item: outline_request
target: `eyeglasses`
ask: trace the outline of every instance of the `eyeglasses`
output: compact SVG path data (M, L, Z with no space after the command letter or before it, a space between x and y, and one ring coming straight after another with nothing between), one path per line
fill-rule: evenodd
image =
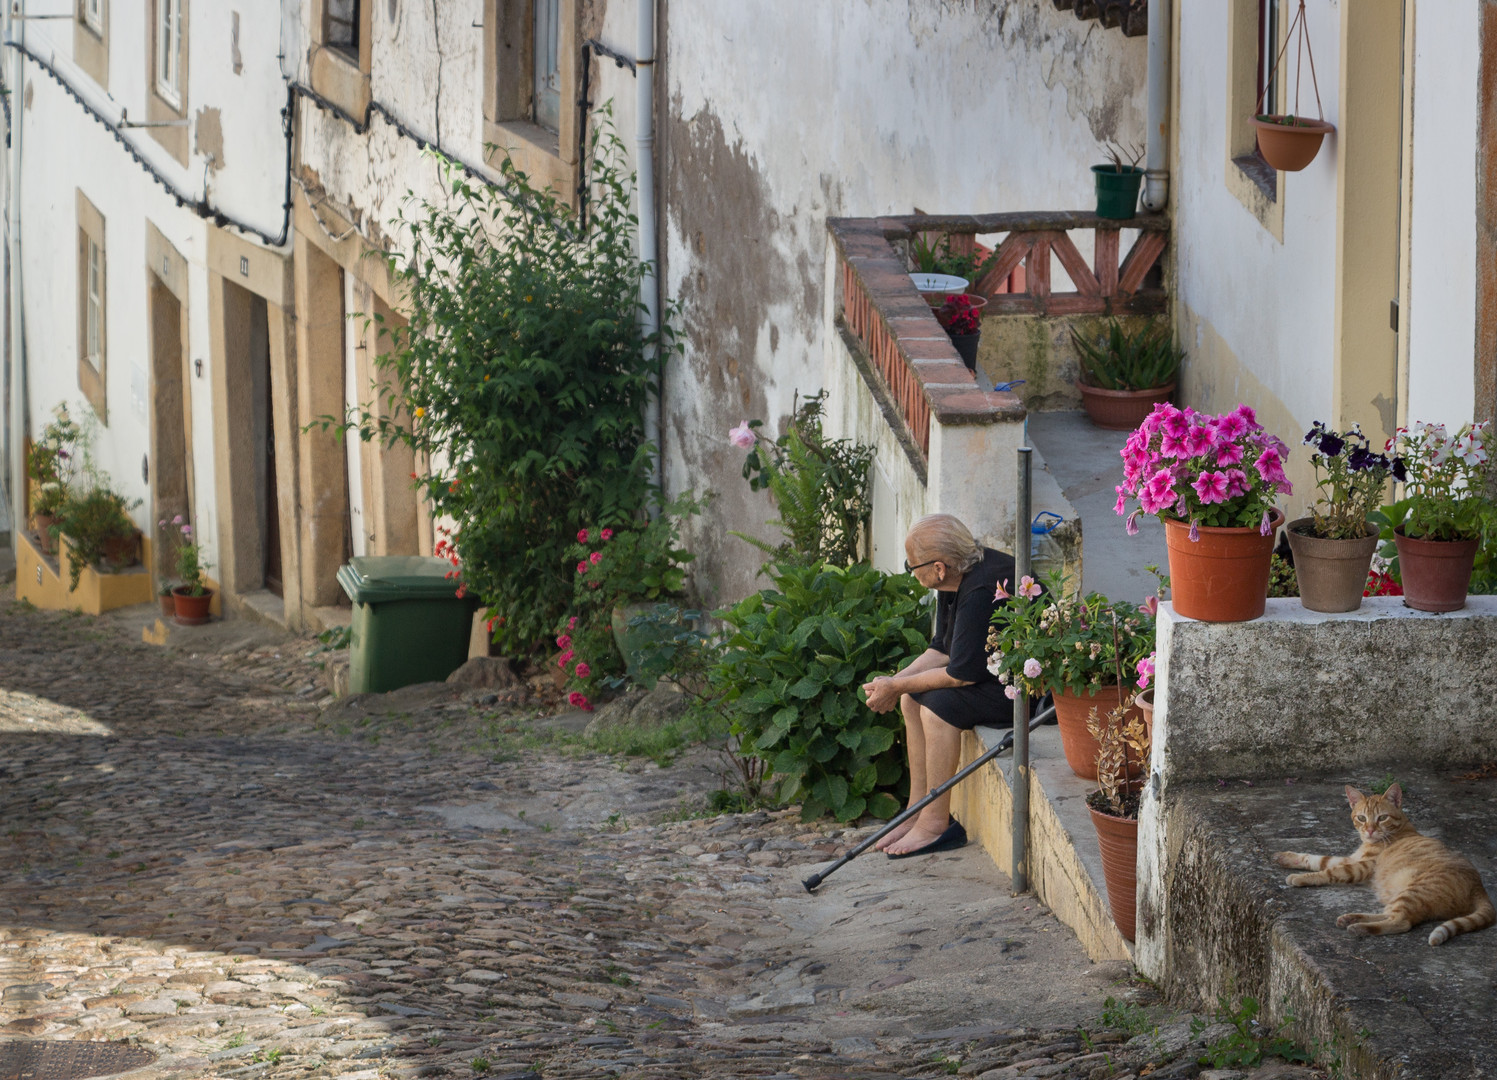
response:
M921 568L932 565L943 560L937 559L933 559L922 563L918 564L912 566L906 559L903 564L906 572L912 572Z

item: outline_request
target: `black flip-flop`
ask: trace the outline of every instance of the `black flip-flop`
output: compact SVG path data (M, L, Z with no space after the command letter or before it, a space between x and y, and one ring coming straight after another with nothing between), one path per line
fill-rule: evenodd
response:
M945 831L937 838L925 846L912 851L900 853L886 853L889 859L900 859L958 849L967 843L967 835L963 826L953 819L949 819L950 823Z

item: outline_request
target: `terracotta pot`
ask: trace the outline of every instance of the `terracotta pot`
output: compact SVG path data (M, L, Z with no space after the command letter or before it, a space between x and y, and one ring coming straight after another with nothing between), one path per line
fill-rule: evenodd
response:
M111 537L104 540L102 560L111 569L120 570L135 564L138 560L138 554L141 535L138 530L125 537Z
M1138 820L1101 813L1088 806L1097 835L1109 905L1114 921L1124 938L1131 942L1135 936L1136 892L1137 888L1137 842Z
M170 592L158 595L162 613L164 616L171 617L175 616L175 597Z
M1420 611L1443 612L1464 608L1475 556L1480 546L1480 539L1446 541L1408 538L1400 529L1395 531L1395 539L1406 606Z
M1278 171L1301 171L1317 156L1324 136L1335 131L1335 126L1322 120L1312 120L1296 117L1292 125L1273 122L1284 117L1276 116L1266 121L1255 117L1250 121L1257 130L1257 139L1260 152L1269 165Z
M1075 384L1082 396L1082 403L1092 423L1105 430L1134 430L1142 423L1156 404L1168 401L1176 385L1174 381L1164 386L1146 390L1120 391L1094 387L1078 380Z
M1274 509L1268 535L1261 535L1257 527L1199 527L1199 541L1189 540L1190 525L1177 519L1164 517L1174 611L1180 615L1201 621L1222 622L1248 621L1260 617L1265 609L1275 531L1283 524L1283 513Z
M1310 611L1333 613L1351 612L1360 608L1373 555L1379 543L1377 529L1367 524L1365 537L1350 539L1328 539L1312 536L1313 519L1306 517L1290 522L1286 528L1286 535L1292 552L1302 605Z
M42 552L48 555L57 555L57 540L50 530L57 520L55 515L38 513L33 515L33 521L39 540Z
M1152 746L1153 717L1154 709L1154 689L1152 686L1140 692L1135 699L1135 706L1142 716L1145 728Z
M1059 690L1054 692L1057 722L1067 763L1077 777L1095 781L1097 778L1097 759L1101 748L1086 726L1093 705L1097 708L1100 715L1120 703L1126 693L1116 684L1099 688L1094 694L1078 695ZM1138 715L1136 709L1129 709L1129 715Z
M177 586L171 591L174 602L174 618L177 623L190 626L206 624L211 618L210 609L213 591L205 589L201 596L192 596L187 586Z

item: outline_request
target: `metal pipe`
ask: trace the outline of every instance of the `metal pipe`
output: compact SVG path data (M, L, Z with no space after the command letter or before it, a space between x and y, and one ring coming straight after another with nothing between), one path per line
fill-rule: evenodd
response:
M24 109L20 107L24 94L24 57L19 50L12 49L9 54L14 60L9 84L17 106L11 110L13 121L10 136L10 169L7 196L10 286L9 299L10 362L9 367L9 405L6 446L8 456L12 531L25 528L26 494L26 472L22 451L28 413L25 350L21 247L21 164ZM6 6L6 41L24 40L24 0Z
M1169 176L1168 172L1171 74L1172 0L1151 0L1148 11L1147 62L1147 89L1146 180L1142 203L1146 209L1154 213L1163 210L1168 204Z
M655 181L654 142L655 0L637 0L636 95L636 161L640 260L649 267L641 287L641 320L643 333L651 339L659 334L661 285L659 271ZM658 376L655 396L646 401L646 430L656 441L656 483L664 492L664 417L661 405L664 370ZM660 359L659 350L653 350L652 359Z
M1012 851L1011 881L1013 894L1018 895L1028 891L1027 870L1027 837L1029 825L1029 699L1027 693L1019 693L1014 700L1013 719L1013 759L1011 843ZM1018 475L1015 562L1016 583L1031 573L1030 542L1032 459L1032 449L1026 445L1018 449Z

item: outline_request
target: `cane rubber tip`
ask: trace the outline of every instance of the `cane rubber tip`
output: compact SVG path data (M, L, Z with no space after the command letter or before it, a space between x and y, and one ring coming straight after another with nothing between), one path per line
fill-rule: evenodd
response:
M814 874L803 881L803 885L808 893L813 892L822 883L822 877L818 874Z

